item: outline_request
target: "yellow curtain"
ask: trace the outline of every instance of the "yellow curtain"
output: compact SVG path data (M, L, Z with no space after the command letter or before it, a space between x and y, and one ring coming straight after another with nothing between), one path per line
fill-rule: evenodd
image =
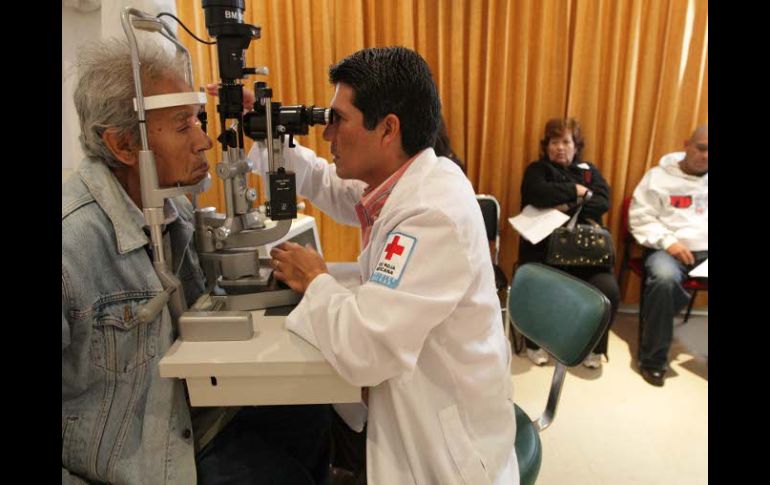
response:
M442 100L443 110L454 151L466 162L468 176L477 192L495 195L502 205L501 265L509 276L517 259L518 237L506 220L520 211L520 186L525 167L539 156L538 143L547 118L572 115L582 123L587 144L583 157L596 163L612 186L612 207L606 219L621 251L620 212L623 199L631 195L640 178L663 154L680 149L694 127L708 121L708 3L704 0L528 0L423 0L401 1L354 0L246 0L245 21L262 27L262 38L252 42L248 57L250 66L267 65L275 99L284 103L327 105L333 92L328 82L328 66L360 48L400 44L418 50L431 66ZM354 261L359 251L359 230L338 225L309 204L306 212L318 219L325 256L331 261ZM192 49L198 84L217 80L215 49L197 43L181 30L180 39ZM199 36L207 38L200 1L176 0L180 18ZM301 142L328 158L330 146L321 139L322 128L317 127ZM204 201L223 209L220 190L211 192ZM207 109L213 118L215 103L211 100ZM628 291L630 301L639 291Z

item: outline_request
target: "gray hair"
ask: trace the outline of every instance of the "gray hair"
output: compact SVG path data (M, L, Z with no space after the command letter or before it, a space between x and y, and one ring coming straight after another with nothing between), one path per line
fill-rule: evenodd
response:
M118 167L122 165L102 139L103 133L109 128L116 128L120 137L127 136L129 141L139 143L138 117L133 105L135 94L134 80L129 46L126 40L110 39L88 44L80 49L78 55L78 80L74 95L74 102L79 119L81 132L79 137L81 145L86 156L99 160L111 167ZM148 42L139 43L139 58L143 89L146 94L155 81L171 75L177 75L184 79L184 65L182 56L174 56L157 44Z

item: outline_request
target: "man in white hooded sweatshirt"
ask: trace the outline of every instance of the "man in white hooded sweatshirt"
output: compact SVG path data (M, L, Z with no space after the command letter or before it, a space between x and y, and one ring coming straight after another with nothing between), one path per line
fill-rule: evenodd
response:
M441 117L439 96L426 62L416 52L400 47L363 49L330 67L330 80L335 86L332 122L324 129L324 138L331 143L334 164L330 164L305 147L286 148L284 156L288 169L296 172L298 192L337 221L362 227L362 251L358 260L362 285L352 292L334 279L317 251L289 242L273 249L275 276L305 296L287 319L286 327L316 345L339 374L352 384L368 387L367 474L368 484L519 484L518 469L514 446L516 430L509 368L511 347L505 337L482 216L471 185L461 170L449 159L435 156L433 148ZM257 148L250 154L264 168L264 151Z
M688 272L708 258L708 125L701 125L685 143L685 153L677 152L664 156L658 165L647 172L635 190L629 210L630 231L638 242L645 247L645 288L641 312L644 323L639 352L639 366L643 379L655 386L663 386L673 332L673 319L688 303L689 295L680 285Z

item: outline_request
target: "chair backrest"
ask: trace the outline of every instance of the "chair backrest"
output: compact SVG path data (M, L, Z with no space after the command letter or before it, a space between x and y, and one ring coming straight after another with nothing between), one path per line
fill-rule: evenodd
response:
M632 248L638 245L630 231L629 222L629 210L632 200L632 196L624 198L622 207L621 220L621 231L623 243L623 254L617 279L622 288L624 285L624 277L629 269L643 279L643 265L641 257L632 257Z
M628 239L630 235L629 220L629 212L630 204L632 200L632 196L627 196L629 197L624 198L623 203L621 217L621 226L622 236L624 240Z
M494 196L486 194L477 194L476 198L480 206L485 225L488 241L494 244L492 257L494 264L498 264L499 252L499 229L500 207L499 203Z
M623 257L621 263L620 272L618 280L622 282L622 277L631 258L631 248L636 244L636 240L630 231L629 220L629 211L633 196L629 196L623 199L623 203L621 217L621 228L623 244Z
M528 263L518 267L511 285L508 302L508 314L513 324L521 333L544 349L563 365L570 367L581 363L594 347L609 324L610 316L610 303L605 295L589 284L562 271L537 263Z

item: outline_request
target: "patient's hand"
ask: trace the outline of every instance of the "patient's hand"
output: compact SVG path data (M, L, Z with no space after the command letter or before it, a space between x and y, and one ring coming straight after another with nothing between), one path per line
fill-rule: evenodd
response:
M684 264L688 266L694 264L694 257L689 249L680 242L676 242L665 249L669 254L680 261Z

